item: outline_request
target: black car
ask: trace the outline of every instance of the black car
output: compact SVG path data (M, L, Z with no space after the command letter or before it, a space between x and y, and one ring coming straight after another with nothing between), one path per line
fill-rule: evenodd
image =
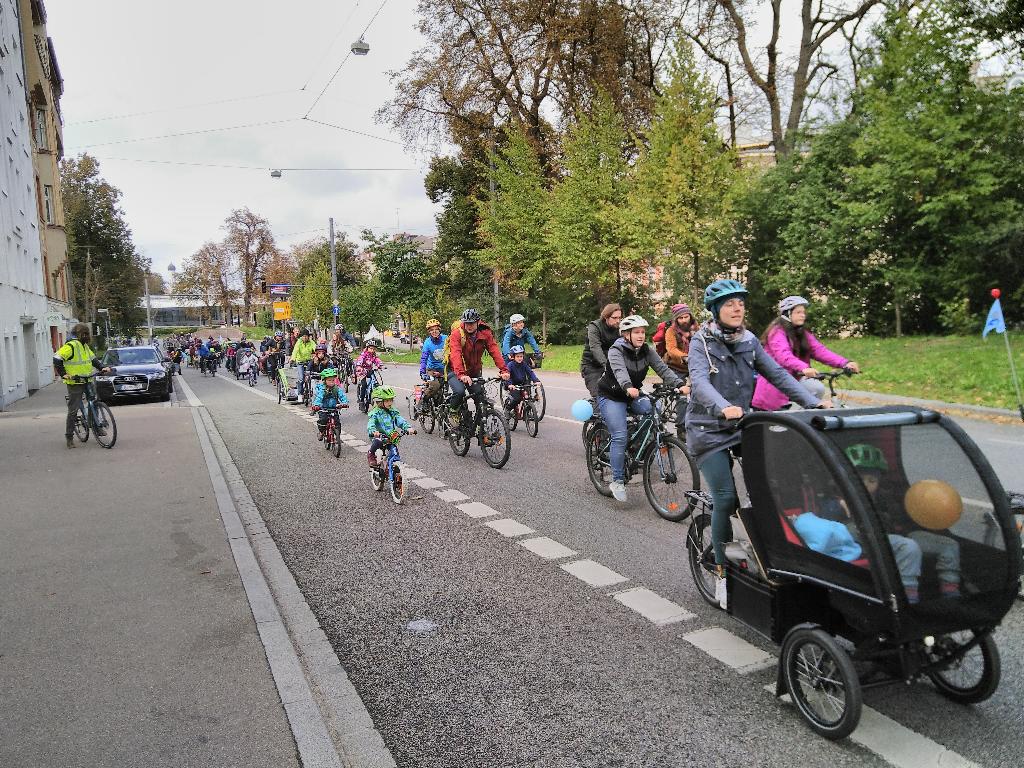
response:
M146 346L107 349L101 364L112 369L112 374L97 373L95 377L98 397L107 403L120 399L127 398L159 396L161 400L168 401L173 390L172 370L165 357L155 348Z

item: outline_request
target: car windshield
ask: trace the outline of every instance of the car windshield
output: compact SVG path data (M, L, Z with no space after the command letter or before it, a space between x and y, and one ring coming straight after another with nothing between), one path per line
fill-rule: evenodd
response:
M108 350L104 356L103 360L103 364L107 366L118 365L133 365L156 364L162 361L156 350L152 348L138 347L140 348L129 348Z

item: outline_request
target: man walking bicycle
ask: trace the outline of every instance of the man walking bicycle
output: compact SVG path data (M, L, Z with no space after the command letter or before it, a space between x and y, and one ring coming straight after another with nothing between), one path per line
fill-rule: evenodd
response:
M91 333L88 324L80 323L75 325L72 332L74 337L58 349L53 358L54 366L68 388L68 410L65 433L67 449L75 448L75 444L73 439L75 423L87 385L79 380L92 377L94 368L108 374L111 369L103 367L90 347Z

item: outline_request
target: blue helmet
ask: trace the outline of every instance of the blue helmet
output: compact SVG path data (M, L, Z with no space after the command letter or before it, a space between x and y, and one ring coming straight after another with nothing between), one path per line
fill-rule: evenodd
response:
M513 356L517 354L525 354L525 348L520 345L514 345L510 347L509 352Z
M704 294L704 301L705 307L714 313L716 307L729 298L736 297L740 297L746 299L749 294L743 284L738 281L731 279L718 279L706 287Z

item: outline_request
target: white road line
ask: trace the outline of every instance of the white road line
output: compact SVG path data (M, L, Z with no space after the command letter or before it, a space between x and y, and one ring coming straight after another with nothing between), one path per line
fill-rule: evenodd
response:
M648 619L656 625L661 626L695 618L695 614L691 613L677 604L659 595L648 588L639 587L616 593L611 596L617 601Z
M483 524L506 537L511 538L523 535L536 533L536 531L514 519L508 518L489 521Z
M628 578L608 568L593 560L586 559L563 564L559 567L592 587L604 587L628 581Z
M419 478L412 479L412 482L421 488L428 489L443 488L446 484L445 482L429 477L421 477Z
M434 491L434 495L443 501L451 503L467 501L470 497L457 489L447 488L448 489Z
M683 639L741 674L746 674L777 665L777 661L773 655L749 643L721 627L710 627L685 634Z
M468 515L469 517L477 519L497 515L500 513L487 505L480 502L473 501L457 505L457 509Z
M424 477L425 473L414 467L406 465L403 465L403 476L407 479L411 480Z
M194 392L184 379L184 377L180 377L179 383L186 397L190 407L201 407L202 405L201 401L197 398Z
M850 739L881 757L896 768L979 768L978 764L968 760L959 754L900 724L869 706L862 707L861 720L856 730L851 734ZM778 697L782 703L792 704L791 697L788 693ZM764 689L775 695L776 683L765 685Z
M542 537L533 538L519 541L520 545L543 558L551 560L576 556L577 552L550 538L542 536Z

